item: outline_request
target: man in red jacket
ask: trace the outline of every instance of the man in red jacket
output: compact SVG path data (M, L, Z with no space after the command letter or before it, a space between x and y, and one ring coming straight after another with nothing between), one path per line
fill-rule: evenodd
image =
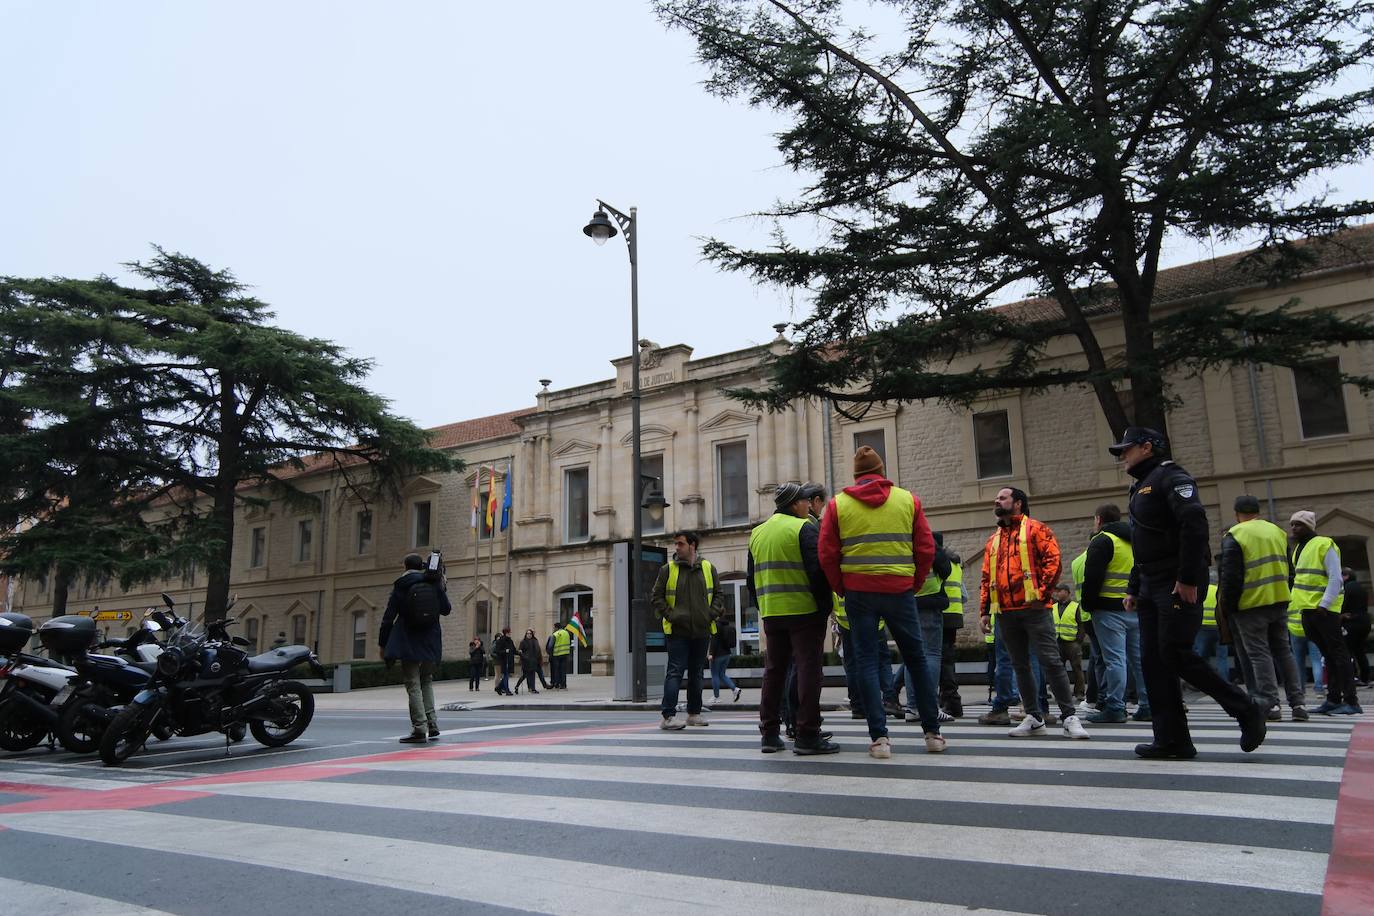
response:
M927 752L940 753L947 745L940 733L938 699L929 674L916 609L915 593L929 573L935 554L935 543L918 498L885 478L883 461L872 448L864 446L854 456L854 484L832 498L822 519L818 550L820 562L833 591L844 598L853 643L856 680L871 735L870 755L878 759L889 759L891 752L878 675L879 620L885 621L914 677L916 696Z

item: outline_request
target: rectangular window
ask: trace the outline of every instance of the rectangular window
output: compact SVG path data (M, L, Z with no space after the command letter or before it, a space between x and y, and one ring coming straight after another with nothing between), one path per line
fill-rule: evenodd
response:
M487 510L489 505L490 491L490 483L487 489L479 490L478 515L478 540L488 540L493 536L492 527L487 521ZM499 505L497 513L493 515L493 522L499 526Z
M1013 473L1010 435L1007 410L978 414L973 417L977 472L980 479L1009 476Z
M590 533L589 468L583 467L564 471L564 499L565 541L570 542L588 540Z
M473 635L484 639L484 644L487 640L485 638L490 631L489 608L489 602L485 600L478 600L474 606L474 614Z
M362 659L366 657L367 645L367 614L363 610L353 614L353 640L352 659Z
M371 510L362 510L356 513L356 539L355 543L356 553L360 555L370 553L372 548L373 528L373 518Z
M412 513L413 524L412 529L412 547L423 547L431 545L431 505L429 501L414 503Z
M641 456L641 479L643 485L640 494L640 502L642 507L643 496L652 491L664 492L664 455ZM665 529L665 519L662 515L656 522L647 509L640 508L642 531L646 533L662 533ZM648 480L649 476L656 479L653 481Z
M853 434L854 452L865 445L874 450L886 466L887 462L885 451L885 436L883 430L869 430Z
M251 654L257 654L259 651L259 643L260 621L258 617L250 617L245 622L245 637L251 644L245 649Z
M297 526L297 562L309 561L312 557L313 519L300 519Z
M250 560L249 567L254 568L260 568L265 566L266 554L266 540L267 530L265 526L260 526L252 528L250 538Z
M300 645L304 645L306 637L306 617L303 615L297 615L292 617L292 632L293 644Z
M717 447L717 475L720 525L747 523L750 517L747 462L747 442L720 443Z
M1303 439L1347 434L1349 429L1339 372L1339 360L1332 357L1312 363L1309 367L1293 370Z

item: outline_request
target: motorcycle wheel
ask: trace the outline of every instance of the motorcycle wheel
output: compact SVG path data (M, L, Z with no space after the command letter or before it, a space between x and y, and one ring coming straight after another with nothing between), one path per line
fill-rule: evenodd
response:
M130 704L122 709L110 724L101 739L99 747L101 759L106 766L118 766L140 749L149 736L156 711L136 704Z
M313 694L302 683L285 680L269 688L273 718L251 721L249 726L255 739L267 747L280 747L288 744L304 733L313 718L314 704Z
M39 721L26 709L11 701L0 708L0 748L7 751L16 752L28 750L38 745L48 733L47 725Z
M105 720L97 716L86 714L90 707L103 708L99 704L84 697L78 697L75 701L65 705L59 717L55 730L55 735L64 748L73 753L80 754L94 753L98 748L106 726Z

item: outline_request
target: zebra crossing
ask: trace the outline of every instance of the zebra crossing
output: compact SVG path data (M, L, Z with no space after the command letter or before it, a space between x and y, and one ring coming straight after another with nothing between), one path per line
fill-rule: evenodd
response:
M717 714L706 728L664 734L652 722L619 718L525 736L479 735L460 743L153 783L110 782L1 771L0 810L0 898L22 905L12 913L199 913L205 904L168 895L169 870L188 877L212 874L227 891L214 912L368 912L380 906L438 912L687 913L726 909L767 913L943 913L1230 912L1293 914L1320 912L1347 746L1358 718L1273 723L1259 752L1241 754L1236 726L1218 709L1205 705L1190 713L1197 761L1141 761L1130 750L1149 736L1148 725L1101 727L1084 743L1052 736L1020 740L972 723L978 711L944 729L951 746L945 755L924 754L917 725L890 724L895 756L885 762L868 758L865 723L833 717L825 724L846 752L828 757L759 754L756 720L746 714ZM122 880L112 887L69 865L94 858L117 860Z

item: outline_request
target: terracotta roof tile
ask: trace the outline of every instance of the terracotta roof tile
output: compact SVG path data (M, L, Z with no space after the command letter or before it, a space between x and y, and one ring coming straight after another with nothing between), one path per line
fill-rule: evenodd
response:
M467 420L432 428L428 430L432 435L431 446L437 448L446 448L481 440L518 435L522 428L514 420L535 412L537 408L529 407L522 409L494 415Z

